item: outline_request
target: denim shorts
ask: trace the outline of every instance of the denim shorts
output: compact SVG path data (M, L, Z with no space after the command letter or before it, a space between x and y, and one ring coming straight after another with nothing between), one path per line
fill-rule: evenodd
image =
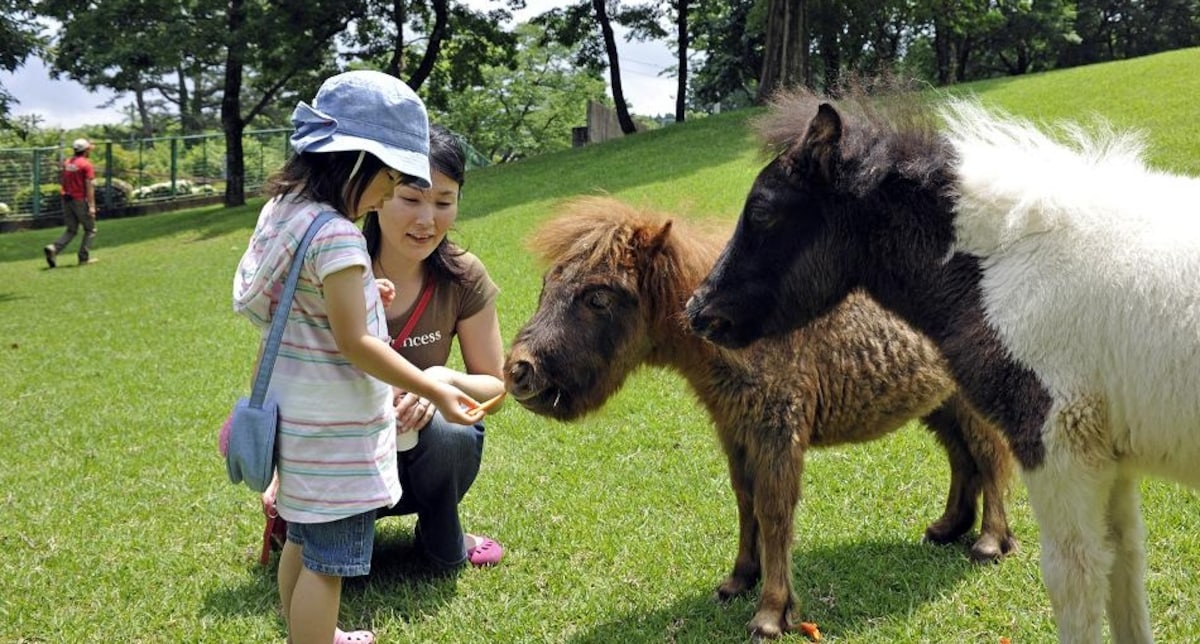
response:
M347 577L368 575L370 568L374 537L375 512L374 510L328 523L302 524L288 521L287 540L301 547L304 567L312 571L326 576Z

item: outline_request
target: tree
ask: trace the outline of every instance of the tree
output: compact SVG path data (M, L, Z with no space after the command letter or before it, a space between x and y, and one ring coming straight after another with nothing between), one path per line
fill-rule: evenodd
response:
M767 21L762 68L756 98L757 103L765 103L775 91L785 87L804 85L808 76L809 37L808 14L810 0L769 0L767 14L771 18Z
M450 60L451 76L465 86L477 84L480 79L479 69L485 65L501 63L511 64L514 52L515 37L499 27L512 16L505 10L476 11L458 3L451 3L446 0L377 0L383 4L371 5L373 14L387 19L361 21L342 39L347 55L378 65L383 71L403 79L417 92L423 88L440 60ZM447 47L452 40L466 46ZM406 41L405 34L412 35Z
M537 16L531 21L546 30L545 42L555 41L575 50L575 61L582 68L602 70L606 65L609 71L609 80L618 120L623 133L630 134L637 130L631 117L624 95L620 71L620 62L606 0L579 0L574 4L553 9ZM618 0L612 0L613 4L619 8Z
M545 40L544 28L534 24L518 25L514 33L517 39L514 61L482 65L478 85L443 94L446 103L434 107L431 101L431 119L465 135L471 145L493 162L504 162L571 147L571 126L584 122L587 101L605 99L605 84L599 72L575 67L570 50L560 43ZM468 44L452 41L447 47L448 57L439 62L428 82L427 90L433 93L439 85L452 81L454 49Z
M694 50L705 53L703 59L696 68L690 86L689 101L695 110L711 111L712 106L741 107L750 104L757 93L758 81L763 65L763 48L766 2L739 0L698 0L693 6L692 30Z
M915 47L910 47L910 55L927 47L931 53L930 68L924 71L938 85L944 86L956 82L965 74L966 63L975 46L974 36L978 33L977 22L985 18L987 0L919 0L916 4L916 20L921 27L915 30ZM920 64L910 64L910 68L920 68Z
M39 53L45 45L41 27L34 21L34 2L30 0L0 0L0 69L11 72L19 68L29 56ZM10 125L7 119L11 104L14 100L10 93L0 83L0 125Z
M620 71L620 61L616 45L614 34L607 10L607 0L590 0L596 21L599 28L608 60L610 76L610 85L613 95L618 121L624 134L628 135L636 132L636 127L630 115L624 95Z
M677 88L675 122L684 122L686 114L686 100L688 85L688 51L690 44L690 34L688 24L690 0L676 0L672 3L676 16L676 41L678 66L677 73Z
M989 24L993 27L983 32L982 39L985 44L979 61L980 67L974 78L999 74L1006 75L1019 75L1053 68L1059 53L1070 43L1078 43L1078 38L1073 29L1075 18L1075 3L1062 0L998 0L989 11L998 16Z
M226 178L225 205L230 207L245 204L242 137L247 125L279 98L289 84L301 80L292 89L314 85L337 69L332 63L334 39L346 29L350 21L366 19L365 6L362 2L295 0L229 0L224 18L221 41L225 43L223 96L221 106L221 121L226 143ZM245 102L250 109L242 109Z
M1200 45L1200 0L1078 0L1075 4L1074 31L1079 37L1077 42L1068 45L1059 55L1059 66L1072 66L1145 55L1161 51L1191 47Z
M41 6L43 13L61 23L51 67L53 77L65 75L92 90L102 87L114 90L118 98L126 93L133 96L142 136L161 134L167 123L178 121L184 133L199 132L207 123L200 116L205 108L214 107L213 88L202 84L203 73L214 68L219 60L219 39L212 38L212 29L208 26L214 7L214 0L101 0L86 6L72 0L45 0ZM165 109L168 104L175 107L173 115Z
M660 23L668 19L674 26L673 45L676 51L676 63L672 71L676 73L677 84L675 110L675 122L684 122L686 117L689 68L689 52L692 40L691 30L689 25L692 0L666 0L666 3L653 3L624 7L615 18L617 23L630 28L627 39L667 39L671 37Z

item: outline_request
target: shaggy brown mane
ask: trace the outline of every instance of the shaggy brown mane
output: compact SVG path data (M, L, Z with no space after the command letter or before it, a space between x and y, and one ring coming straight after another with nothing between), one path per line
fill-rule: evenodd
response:
M618 269L625 274L635 267L639 257L638 250L644 248L669 224L672 232L666 236L661 255L646 269L639 287L650 302L664 305L664 312L676 317L683 313L678 304L690 296L691 291L713 264L727 236L691 224L681 219L648 209L640 209L608 197L575 197L556 208L561 214L544 225L529 238L528 247L545 266L569 265L583 274L593 274L605 269Z

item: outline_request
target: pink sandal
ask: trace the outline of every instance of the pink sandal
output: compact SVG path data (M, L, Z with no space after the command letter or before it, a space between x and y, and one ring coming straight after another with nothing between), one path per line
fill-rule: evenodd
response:
M475 545L467 550L467 558L472 565L477 567L490 566L499 563L503 556L504 550L502 546L497 542L487 537L483 536L470 535L475 541Z
M336 628L334 638L334 644L372 644L376 641L373 633L369 631L363 630L348 632Z

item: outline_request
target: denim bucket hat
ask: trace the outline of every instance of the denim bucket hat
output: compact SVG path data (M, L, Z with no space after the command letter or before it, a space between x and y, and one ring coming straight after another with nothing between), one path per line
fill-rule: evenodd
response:
M417 185L422 188L430 187L429 146L429 129L427 111L421 99L402 81L385 73L367 70L345 72L331 77L323 82L311 106L304 102L299 103L291 115L295 130L289 139L296 153L310 152L365 151L374 155L387 166L418 179Z

